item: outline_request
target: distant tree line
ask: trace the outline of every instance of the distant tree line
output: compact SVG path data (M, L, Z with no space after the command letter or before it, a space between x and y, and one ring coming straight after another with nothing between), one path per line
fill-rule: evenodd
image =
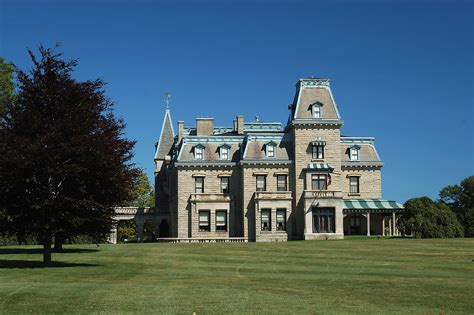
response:
M442 189L439 195L439 200L434 201L427 197L414 198L407 201L404 205L405 209L399 219L398 224L401 233L405 235L412 235L417 238L434 238L457 237L474 237L474 176L470 176L461 181L461 183L453 186L448 186Z

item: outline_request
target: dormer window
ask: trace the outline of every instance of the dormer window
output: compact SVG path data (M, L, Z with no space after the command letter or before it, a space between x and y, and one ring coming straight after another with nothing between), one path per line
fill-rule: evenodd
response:
M229 158L230 145L225 144L221 146L219 150L220 158L222 160L228 160Z
M360 157L360 156L359 152L360 148L359 146L352 146L350 149L350 160L353 161L358 161Z
M204 151L205 147L202 145L200 144L194 147L194 151L195 159L198 160L203 160L204 158Z
M267 158L274 158L276 155L276 143L272 141L266 144L266 154Z
M315 118L322 118L322 108L323 104L319 102L314 103L316 104L312 104L311 109L312 113L312 117Z

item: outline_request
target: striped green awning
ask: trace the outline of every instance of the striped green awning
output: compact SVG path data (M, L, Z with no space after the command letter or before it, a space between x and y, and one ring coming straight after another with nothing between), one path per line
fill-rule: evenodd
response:
M335 169L326 163L311 163L307 165L306 169L307 171L320 172L331 172Z
M391 201L382 199L347 199L343 201L343 210L353 210L357 211L364 210L403 210L403 205L395 201Z

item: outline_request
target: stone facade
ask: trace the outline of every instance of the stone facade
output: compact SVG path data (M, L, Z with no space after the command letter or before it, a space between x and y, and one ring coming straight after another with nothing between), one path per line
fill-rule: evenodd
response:
M369 212L381 209L381 169L383 165L375 148L374 138L341 136L342 121L327 79L308 78L297 81L294 101L289 107L290 112L287 125L261 122L257 117L255 121L245 123L243 116L236 116L231 127L216 127L212 118L196 118L196 126L185 126L182 121L178 121L178 135L174 136L169 108L167 108L160 138L157 144L155 159L156 212L170 224L168 239L192 239L220 240L241 238L250 241L283 241L295 239L333 239L342 238L351 231L361 233L367 229L367 221L371 227L366 233L384 233L387 225L386 214L372 214L374 219L371 224ZM356 200L365 205L364 200L371 201L372 208L361 208L354 205Z

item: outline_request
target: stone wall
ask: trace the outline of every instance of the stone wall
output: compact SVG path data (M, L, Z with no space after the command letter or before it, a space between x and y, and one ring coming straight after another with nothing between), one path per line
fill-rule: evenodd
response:
M382 197L381 190L381 170L374 168L359 169L343 168L341 174L342 172L342 190L344 199L359 199L380 198ZM349 180L350 176L359 176L359 193L350 193Z
M327 163L335 169L331 176L331 185L328 186L328 190L335 191L341 191L341 175L340 133L339 126L325 126L318 124L309 124L304 126L298 125L294 125L292 130L293 136L295 157L294 168L295 175L294 198L294 206L296 217L296 233L295 238L304 239L305 221L305 217L306 209L303 194L305 189L311 190L311 187L307 187L306 183L308 174L305 169L309 163ZM324 149L324 160L312 160L311 141L318 139L326 142Z

